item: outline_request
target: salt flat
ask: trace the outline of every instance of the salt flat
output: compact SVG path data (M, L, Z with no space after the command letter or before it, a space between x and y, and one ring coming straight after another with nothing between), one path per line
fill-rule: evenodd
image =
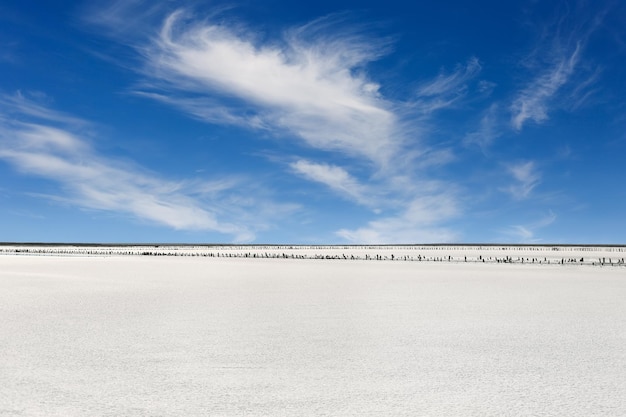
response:
M463 251L456 262L397 262L398 250L394 261L260 258L145 256L0 256L0 415L5 416L306 416L625 416L626 412L626 267L620 266L461 262ZM615 260L625 255L608 252Z

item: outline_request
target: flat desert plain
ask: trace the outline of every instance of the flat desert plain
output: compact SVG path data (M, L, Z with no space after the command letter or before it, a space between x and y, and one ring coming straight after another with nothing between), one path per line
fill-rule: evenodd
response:
M4 247L0 253L0 416L500 416L626 416L626 267L619 261L626 256L623 248L500 248L324 247L124 248Z

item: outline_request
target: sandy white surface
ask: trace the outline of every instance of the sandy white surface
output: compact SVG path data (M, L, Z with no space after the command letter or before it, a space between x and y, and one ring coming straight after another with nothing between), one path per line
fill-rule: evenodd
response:
M0 416L309 416L626 416L626 268L597 266L279 259L126 256L70 257L2 255L0 259Z

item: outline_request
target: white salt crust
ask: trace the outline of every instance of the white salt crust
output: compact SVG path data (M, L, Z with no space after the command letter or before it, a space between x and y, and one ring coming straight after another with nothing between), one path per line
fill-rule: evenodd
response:
M130 256L77 253L72 256L24 256L24 252L0 255L0 416L384 416L625 416L626 406L626 269L615 262L626 254L610 250L574 252L473 249L436 250L388 249L298 248L287 254L340 255L339 259L300 259L281 255L287 248L258 248L256 254L274 251L279 257L245 257L253 248L220 248L220 255L241 253L243 257L208 256ZM476 262L477 258L552 258L555 263ZM571 258L612 258L602 266L559 262ZM367 253L384 260L349 260L350 256ZM428 261L398 261L419 252ZM192 253L193 248L167 248L173 251Z

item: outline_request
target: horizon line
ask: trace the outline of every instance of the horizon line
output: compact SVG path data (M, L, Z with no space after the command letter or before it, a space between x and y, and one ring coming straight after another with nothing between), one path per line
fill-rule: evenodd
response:
M391 247L395 246L412 247L421 247L425 246L436 247L450 246L463 247L469 246L504 247L621 247L626 248L626 244L615 244L601 243L597 244L589 243L410 243L358 244L315 244L293 243L248 243L244 244L228 243L194 243L140 242L129 243L93 242L0 242L0 246L47 246L51 247L62 246L91 247L133 247L137 246L146 247L176 246L181 247L191 247L195 246L212 247Z

